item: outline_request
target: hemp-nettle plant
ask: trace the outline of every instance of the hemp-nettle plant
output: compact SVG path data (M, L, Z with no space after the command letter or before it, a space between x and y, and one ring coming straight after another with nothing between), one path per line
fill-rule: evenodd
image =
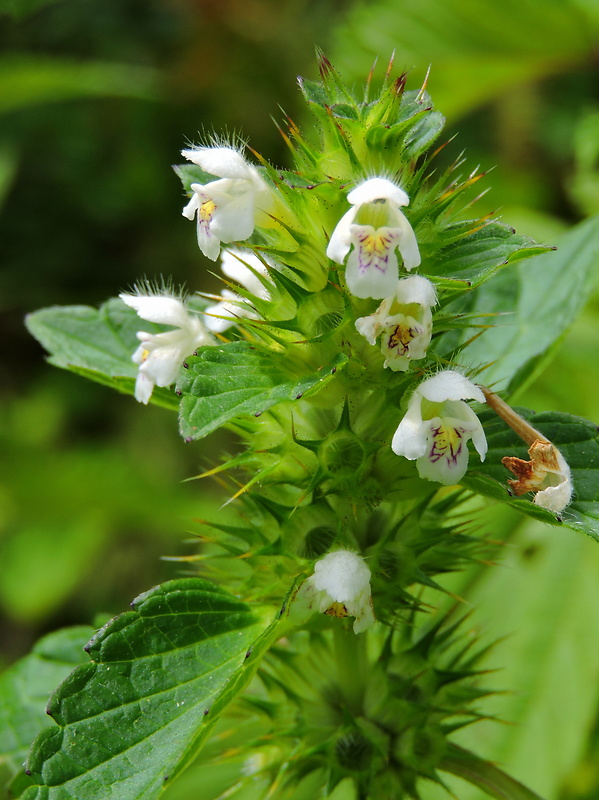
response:
M372 76L359 96L347 90L326 57L319 56L320 82L299 80L312 120L303 131L291 119L280 129L290 153L290 169L279 169L239 140L216 138L182 150L185 163L175 167L186 195L183 215L197 224L198 269L189 294L143 283L98 308L54 307L29 315L28 328L50 352L53 363L178 413L180 435L189 444L225 427L234 437L236 453L221 459L212 447L210 474L231 487L221 512L197 525L197 549L185 560L183 576L151 589L86 642L79 665L51 696L48 714L14 783L23 800L147 800L167 794L175 776L192 763L201 773L202 797L386 800L425 796L432 783L444 788L457 775L492 797L523 800L539 797L460 740L462 730L487 716L483 654L490 642L464 644L462 628L467 611L445 583L451 573L488 569L495 542L476 516L485 504L507 504L522 514L599 538L596 487L578 477L597 447L596 426L566 414L514 410L507 402L524 380L528 366L512 363L487 386L482 344L501 334L505 311L515 313L515 297L502 289L503 306L485 307L482 288L548 251L502 222L474 212L479 172L463 172L463 157L452 162L442 135L444 119L423 87L407 91L405 74L394 79L392 64L379 86ZM223 287L219 295L204 293L203 275L213 268L201 256L220 263ZM546 318L527 317L527 330Z

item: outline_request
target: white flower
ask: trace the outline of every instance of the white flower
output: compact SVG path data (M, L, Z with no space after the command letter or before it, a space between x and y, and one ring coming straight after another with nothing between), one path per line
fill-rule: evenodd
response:
M535 495L533 502L538 505L559 515L571 501L573 491L570 468L559 450L554 448L556 461L555 465L544 464L546 475L539 485L539 489Z
M261 211L268 211L271 205L270 191L255 167L248 163L237 150L227 147L200 147L181 151L183 156L219 179L203 184L191 183L193 194L182 214L191 221L197 215L197 229L198 245L205 256L214 261L218 258L221 242L243 241L252 235L257 214Z
M504 466L516 475L517 479L508 481L512 491L518 497L530 491L536 492L533 500L535 504L559 515L570 502L573 490L570 467L557 447L543 437L539 432L531 429L539 438L532 443L528 451L531 460L527 461L514 457L507 456L501 459Z
M337 550L326 555L315 563L313 575L306 580L300 589L303 601L308 603L310 608L318 607L319 612L338 617L354 616L355 620L353 627L355 633L360 633L373 625L375 621L371 600L370 579L371 573L363 558L349 550Z
M482 461L487 453L487 442L481 423L476 415L464 400L473 399L483 403L485 399L482 391L457 371L446 370L422 382L417 388L410 399L407 412L395 432L391 445L394 452L411 460L417 460L417 468L421 477L448 485L459 482L465 473L468 465L468 452L467 443L470 438Z
M373 345L381 334L381 351L385 357L384 367L389 367L395 371L405 371L409 369L410 361L424 358L431 339L432 329L432 314L430 309L437 301L434 285L425 278L415 275L398 281L394 295L384 300L376 311L370 316L358 318L355 324L357 330Z
M559 449L496 394L485 387L481 387L487 403L521 439L529 445L530 462L510 455L501 459L502 464L516 476L516 480L507 480L513 493L519 496L531 491L536 493L532 502L559 515L571 501L573 490L571 472L568 464Z
M341 218L332 235L327 250L327 257L342 265L353 244L353 249L348 259L346 269L346 279L350 292L357 297L382 299L393 295L398 277L398 263L395 249L400 249L405 269L409 271L420 264L420 255L414 231L400 208L409 204L409 197L399 186L384 178L376 177L364 181L348 194L347 199L353 207Z
M155 323L174 326L174 330L153 334L143 331L136 332L140 345L131 358L139 367L135 388L135 397L139 402L147 404L152 394L154 386L165 387L171 385L175 380L182 361L200 346L215 343L197 315L190 314L181 300L170 295L134 294L119 294L122 301L134 309L142 319Z
M251 251L231 248L221 254L221 269L225 276L237 282L249 292L258 298L266 300L270 300L270 294L257 275L268 277L268 270L264 263ZM221 333L236 323L237 318L243 317L250 318L256 318L255 314L248 308L246 300L236 293L228 289L222 289L221 294L223 301L206 308L204 322L207 328L216 333Z

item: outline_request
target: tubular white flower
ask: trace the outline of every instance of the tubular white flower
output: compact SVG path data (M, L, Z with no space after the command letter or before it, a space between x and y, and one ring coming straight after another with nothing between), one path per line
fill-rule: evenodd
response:
M482 403L486 400L481 390L457 371L446 370L420 383L410 399L407 411L394 434L391 446L396 454L416 461L420 477L449 485L459 482L465 473L468 465L468 452L467 443L470 438L482 461L486 457L487 443L482 426L477 416L464 401L470 398Z
M252 235L257 214L270 208L272 203L270 191L255 167L248 163L236 149L225 147L200 147L182 150L183 156L219 179L203 184L191 183L193 195L183 210L182 215L191 220L197 217L197 231L198 245L205 256L214 261L218 258L221 242L243 241Z
M370 582L370 570L361 556L348 550L337 550L326 555L317 561L314 567L314 574L303 583L297 594L298 605L312 611L317 610L330 616L343 617L354 616L353 630L357 635L373 625L375 620L372 608Z
M234 248L222 252L221 261L221 269L224 275L238 283L259 299L269 300L271 295L258 276L268 277L268 270L264 263L251 251ZM204 322L207 328L216 333L223 332L236 323L238 318L256 318L255 314L248 307L243 297L228 289L222 289L221 294L223 301L206 308Z
M502 463L516 475L517 479L508 481L512 491L517 497L531 491L536 493L532 502L559 515L571 501L573 489L570 469L568 464L558 448L531 427L531 430L539 436L531 445L528 451L531 460L527 462L519 458L507 456L502 459Z
M555 448L556 463L554 467L545 465L547 473L543 481L539 484L539 488L534 497L533 502L537 505L559 515L571 502L573 489L570 470L569 466L559 450Z
M144 405L149 402L154 386L165 387L171 385L175 380L182 361L200 346L215 343L197 315L190 314L181 300L170 295L132 294L119 294L122 301L134 309L142 319L159 324L171 325L175 329L157 334L139 330L136 335L141 343L132 356L132 360L139 365L135 388L135 398Z
M405 269L409 271L420 264L420 255L414 231L400 208L409 204L408 195L398 186L385 178L376 177L364 181L348 194L347 199L353 207L341 218L332 235L327 250L327 256L342 265L353 244L346 266L346 279L350 292L357 297L382 299L393 295L398 277L398 263L395 250L399 248Z
M405 371L409 369L410 361L424 358L431 339L432 329L432 315L431 308L437 301L434 285L425 278L415 275L398 281L394 295L384 300L376 311L370 316L358 318L355 324L357 331L374 345L377 338L381 335L381 351L385 357L384 367L389 367L395 371Z

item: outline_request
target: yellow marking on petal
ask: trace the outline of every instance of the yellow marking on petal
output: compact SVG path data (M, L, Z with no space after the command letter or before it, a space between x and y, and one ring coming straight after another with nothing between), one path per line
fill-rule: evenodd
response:
M449 463L456 463L459 454L462 448L463 436L464 431L441 422L437 427L432 428L433 442L428 456L429 460L434 463L443 458Z
M338 618L343 618L348 616L348 611L344 604L340 602L333 602L331 606L324 612L327 615L332 616Z
M399 323L393 330L389 337L387 346L389 350L398 350L400 355L406 355L408 352L410 344L419 332L418 329L412 327L405 323Z
M208 200L201 204L199 211L199 218L201 222L208 223L211 221L213 215L216 208L216 204L212 200Z
M142 363L145 362L150 354L150 351L147 349L143 349L141 355L141 359Z
M387 268L390 254L396 246L397 234L389 229L379 229L371 232L367 232L363 231L357 234L358 254L358 258L359 266L361 270L367 269L373 266L377 269L385 272Z
M379 258L388 250L390 243L389 237L376 232L374 234L368 235L361 239L361 249L370 255L376 254Z

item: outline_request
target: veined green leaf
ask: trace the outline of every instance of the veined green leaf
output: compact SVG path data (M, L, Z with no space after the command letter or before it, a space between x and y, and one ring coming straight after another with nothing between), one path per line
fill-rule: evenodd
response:
M86 306L56 306L40 310L26 316L26 324L29 331L50 353L49 362L56 366L67 369L128 394L133 394L138 367L131 358L139 343L135 332L141 329L157 334L164 328L139 318L135 311L124 304L121 300L114 298L105 303L98 309ZM156 387L152 395L152 402L170 408L178 408L178 403L171 391Z
M151 323L141 322L136 312L117 299L112 299L98 309L86 306L55 306L37 311L25 317L28 331L50 352L50 363L63 368L78 368L101 372L110 377L126 377L135 378L138 368L130 359L137 346L136 331L142 327L153 332L159 332L159 328Z
M37 642L31 653L14 664L0 676L0 763L5 765L13 776L21 768L33 738L53 723L44 711L50 694L59 683L65 679L75 666L88 660L83 648L94 631L90 626L81 626L66 629L47 635Z
M470 620L474 630L481 626L500 640L479 666L490 670L485 676L485 687L497 691L486 703L485 712L490 718L454 734L456 741L498 764L516 778L547 797L556 797L585 752L589 733L593 726L599 697L599 641L595 633L599 625L599 549L595 541L525 519L507 545L496 551L497 567L486 569L467 589L468 600L474 610ZM459 788L449 783L459 800L481 800L480 790L460 784ZM464 576L455 575L448 584L450 590L464 597ZM516 514L505 523L513 529L519 526ZM497 718L508 723L498 725Z
M497 275L473 296L474 304L471 310L475 313L509 313L495 319L495 326L487 330L466 349L463 356L472 366L492 362L484 371L484 379L487 384L498 384L499 388L507 388L510 394L529 383L535 372L535 363L572 323L584 304L597 280L597 265L599 261L599 215L584 222L563 237L557 251L540 255Z
M446 235L452 240L450 246L441 248L438 252L431 254L430 259L426 259L426 244L423 248L423 269L428 273L458 280L468 281L473 289L493 276L499 268L511 262L547 251L546 247L535 243L530 238L516 234L510 227L498 222L491 222L484 224L472 233L468 232L472 225L472 221L451 226L446 231Z
M180 410L180 429L183 437L193 439L201 438L240 415L258 415L280 402L297 400L322 387L347 360L347 356L339 353L331 362L308 374L291 377L281 354L262 351L245 342L235 342L222 347L206 347L199 350L197 355L186 360L187 370L181 374L176 390L183 395Z
M197 577L168 582L141 595L132 604L134 610L113 619L91 641L86 648L93 660L75 670L51 697L48 711L59 725L44 731L34 743L26 767L34 783L23 795L24 800L65 800L69 798L104 800L110 796L122 800L149 800L160 795L166 784L194 757L220 712L245 685L260 654L271 642L274 628L240 600L219 587ZM249 652L259 636L261 645Z
M534 504L529 496L513 497L509 494L507 480L514 476L500 463L503 456L515 456L529 461L528 447L506 424L488 409L479 415L484 426L489 447L486 459L483 463L474 464L462 482L479 493L508 503L522 513L553 525L563 525L582 532L599 541L599 427L593 423L566 413L546 412L537 414L518 408L519 413L554 444L558 447L571 469L574 492L572 503L562 512L560 520L552 513Z

